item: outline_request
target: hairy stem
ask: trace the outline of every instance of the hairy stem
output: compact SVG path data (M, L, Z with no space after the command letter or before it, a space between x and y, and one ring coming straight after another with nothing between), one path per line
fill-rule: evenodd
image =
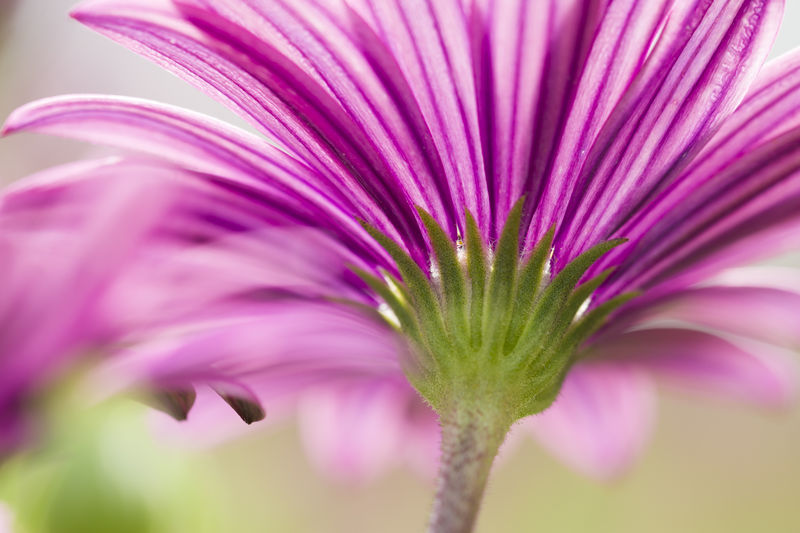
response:
M428 533L471 533L473 529L493 461L510 425L483 410L462 408L447 416L441 416L442 440L441 445L442 453L439 480Z

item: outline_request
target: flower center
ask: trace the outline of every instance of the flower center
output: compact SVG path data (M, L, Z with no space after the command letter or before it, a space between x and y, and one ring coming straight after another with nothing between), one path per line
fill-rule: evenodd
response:
M552 253L553 229L524 258L520 252L519 234L522 202L518 202L510 213L496 246L491 250L483 241L474 218L467 212L466 242L454 242L427 212L419 210L433 249L429 273L422 269L398 244L370 226L366 228L394 259L402 279L384 272L384 280L362 271L356 272L383 300L383 315L393 317L388 321L408 338L412 353L405 366L406 375L413 385L438 413L451 412L464 404L483 405L508 416L508 422L542 411L553 402L581 344L603 324L608 314L634 295L626 294L593 307L589 307L589 298L611 273L610 269L579 284L589 268L603 255L623 241L618 240L601 243L582 254L551 278L549 268Z

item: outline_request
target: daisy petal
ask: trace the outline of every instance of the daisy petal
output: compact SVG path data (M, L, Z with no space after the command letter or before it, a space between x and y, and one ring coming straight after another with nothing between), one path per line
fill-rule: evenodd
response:
M599 18L596 31L589 46L578 84L568 114L564 117L563 134L554 158L549 182L545 186L538 208L537 223L531 236L537 241L552 224L558 222L568 204L564 200L574 186L583 166L591 154L591 149L622 96L642 70L647 68L648 54L663 25L669 2L664 0L645 2L626 0L619 2L611 2L595 15Z
M317 172L257 137L207 117L162 104L131 98L86 95L51 98L29 104L15 111L8 119L4 127L5 134L21 131L32 131L57 135L139 151L163 158L188 169L220 177L233 185L263 194L268 204L280 205L283 212L292 213L300 220L330 228L343 234L358 243L365 253L380 257L385 254L353 218L358 217L373 219L371 210L355 205L341 190L341 183L331 184Z
M479 89L485 96L483 114L489 115L486 126L489 137L485 148L489 180L494 202L493 238L497 238L515 201L524 193L533 162L531 156L534 145L540 88L543 83L545 63L552 22L551 3L536 3L523 0L499 0L492 10L473 15L485 29L474 37L480 50L474 53L484 61L476 66L476 78L488 85Z
M311 228L291 227L275 227L262 232L249 232L227 236L202 245L188 246L184 241L152 249L137 260L109 296L109 307L115 308L114 314L121 323L120 329L130 328L137 329L180 322L205 310L247 298L251 299L292 296L300 299L344 298L365 304L374 304L374 297L364 291L363 282L350 269L354 264L367 271L374 268L326 234Z
M768 63L741 105L723 124L719 131L692 164L644 210L625 224L618 232L629 240L642 242L635 254L631 255L631 263L641 270L645 265L647 255L651 256L682 240L698 228L698 215L707 213L711 206L727 198L737 182L751 177L749 168L741 167L736 173L727 170L743 155L761 150L800 127L800 108L797 104L797 97L800 93L800 53L793 52ZM630 251L615 250L597 268L602 268ZM774 163L775 151L763 158ZM782 176L790 176L791 172L784 171ZM759 239L762 245L768 239ZM793 142L791 137L784 144ZM757 160L756 166L764 164Z
M732 334L796 349L800 349L800 316L797 312L800 307L800 293L777 289L755 286L729 287L711 286L683 291L672 296L663 304L655 307L653 311L655 318L676 320Z
M393 382L370 381L365 384L354 384L336 389L325 389L310 393L302 399L299 409L300 430L309 457L322 471L334 478L351 482L364 482L374 478L395 462L403 440L407 391L401 389Z
M648 198L670 183L702 148L741 102L765 60L774 39L783 11L783 0L729 0L716 2L679 2L675 4L642 69L622 98L592 147L569 209L565 211L570 228L565 231L566 253L561 255L561 261L569 261L593 242L608 235ZM563 204L559 190L551 195L551 201ZM616 209L600 209L605 205L617 205Z
M437 151L442 155L442 163L458 213L460 226L464 229L463 210L469 209L485 233L489 226L489 208L479 125L476 90L472 65L467 54L460 52L470 48L466 14L459 0L412 0L408 1L384 0L368 2L379 27L379 32L393 53L412 90L434 140Z
M343 182L363 207L371 207L371 220L394 232L413 249L423 247L412 204L422 205L434 212L443 214L437 195L423 195L417 181L431 175L424 167L407 170L405 165L422 157L407 151L416 149L410 141L406 142L406 152L387 160L375 144L380 140L384 149L396 142L395 134L402 130L402 122L395 118L396 127L388 135L385 129L368 128L378 120L372 115L393 110L392 102L370 103L368 117L362 108L361 121L353 121L333 98L329 91L307 75L267 41L260 40L246 29L226 21L223 17L194 9L189 23L183 6L179 9L170 2L156 0L143 5L139 1L102 0L83 4L72 14L80 21L153 60L219 98L251 120L274 141L287 148L333 182ZM351 81L348 95L360 94ZM407 195L417 190L412 202ZM374 207L376 197L382 209Z
M728 254L731 247L738 247L740 255L755 260L765 253L783 248L783 229L797 227L800 202L800 156L795 148L800 140L800 126L735 159L701 189L695 192L685 201L689 211L678 208L657 222L657 227L647 234L646 240L638 243L637 253L629 258L627 265L604 290L610 291L623 286L651 286L669 280L674 284L679 274L691 274L692 270L706 267L708 262L714 262L719 254ZM670 227L668 236L663 230Z
M568 375L561 392L554 405L541 414L529 419L527 423L543 446L569 465L586 474L605 479L619 475L638 457L650 433L655 411L655 391L650 381L644 373L628 366L609 364L583 364L575 367Z
M227 310L220 305L204 314L197 314L158 330L151 329L141 338L130 338L137 343L108 362L103 374L113 376L106 381L121 388L138 383L155 383L162 387L178 387L192 383L207 383L216 387L229 382L230 387L238 385L253 390L259 399L268 399L275 395L294 394L308 386L342 377L395 375L398 371L398 356L403 348L395 333L374 317L366 316L360 311L341 305L288 298L264 302L230 304Z
M0 270L5 288L0 297L0 453L28 436L29 426L23 419L33 396L70 366L81 352L111 337L114 318L103 312L103 304L108 292L166 211L173 191L167 186L155 187L155 183L173 176L167 169L141 163L114 161L101 161L69 165L52 169L16 183L0 194Z
M783 406L793 398L797 383L797 369L791 358L770 346L737 344L712 334L694 330L670 328L637 330L607 339L593 347L591 353L593 357L625 361L651 371L671 382L684 387L717 394L766 406Z

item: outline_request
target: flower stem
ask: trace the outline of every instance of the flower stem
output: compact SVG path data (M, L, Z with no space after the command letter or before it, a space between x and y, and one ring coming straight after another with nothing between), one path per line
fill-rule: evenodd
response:
M510 425L498 420L503 417L492 416L479 409L466 409L462 408L448 416L441 416L442 441L441 445L442 453L438 485L428 533L471 533L473 529L493 461Z

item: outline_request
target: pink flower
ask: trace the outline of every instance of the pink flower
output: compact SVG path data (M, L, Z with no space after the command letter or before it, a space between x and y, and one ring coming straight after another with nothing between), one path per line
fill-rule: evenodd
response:
M455 346L476 329L457 313L475 308L476 290L490 310L476 322L483 332L525 331L544 294L572 314L553 318L552 343L577 331L576 344L538 362L554 375L537 400L545 410L565 381L552 408L521 423L566 462L597 476L615 475L643 448L654 415L654 378L770 406L785 404L794 390L794 372L780 348L798 346L799 287L775 286L773 272L731 282L725 269L796 247L800 199L800 55L795 52L763 66L783 11L781 0L652 1L398 0L103 0L88 2L74 12L75 18L179 75L229 106L252 124L258 135L167 105L121 97L67 96L28 104L9 117L4 132L36 131L119 147L151 157L140 175L164 177L155 190L178 190L131 264L116 272L103 307L114 320L116 349L105 370L123 382L152 382L188 410L196 383L213 386L248 421L260 417L259 406L291 397L314 461L344 478L368 477L398 458L429 466L437 435L434 416L405 377L426 395L427 364L443 364L426 336L438 327ZM480 286L458 287L436 242L436 226L447 237L458 260L473 265L470 238L492 257ZM541 261L543 281L524 288L521 269L551 227L556 232ZM48 361L74 351L73 342L53 333L40 356ZM422 272L426 285L417 293L403 254ZM111 222L86 216L104 227L132 229L123 215ZM465 284L477 279L472 267L455 262ZM0 365L17 364L17 354L3 347ZM557 294L546 289L571 276L575 278ZM28 300L28 278L12 286ZM619 236L629 240L613 249L601 244ZM517 346L501 335L498 342L511 354ZM97 243L80 237L80 247L93 250ZM24 194L43 196L33 185ZM467 212L476 220L472 237ZM30 254L26 246L8 256Z
M20 415L32 408L31 389L39 389L65 371L76 354L109 340L114 326L103 311L104 293L132 255L137 243L144 238L151 224L159 217L168 197L144 200L151 191L147 183L157 183L164 172L164 167L131 162L111 165L82 163L49 170L5 190L0 198L0 274L5 284L0 304L0 454L26 440L32 428Z

